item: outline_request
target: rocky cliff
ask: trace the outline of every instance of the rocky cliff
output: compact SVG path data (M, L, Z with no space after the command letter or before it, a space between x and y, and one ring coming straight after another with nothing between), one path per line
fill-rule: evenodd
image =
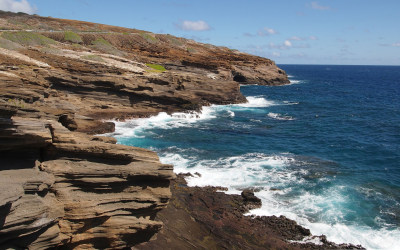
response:
M133 246L150 239L163 225L155 219L157 212L166 207L171 196L169 183L174 177L172 166L160 164L156 153L143 149L118 145L113 138L92 135L114 130L114 124L103 120L149 116L162 111L167 112L198 110L202 105L246 102L240 91L239 84L261 84L276 85L288 83L287 76L272 61L225 48L200 43L167 35L159 35L143 31L76 21L0 12L0 153L2 161L0 171L0 248L24 248L39 249L56 247L65 248L88 248L115 249Z

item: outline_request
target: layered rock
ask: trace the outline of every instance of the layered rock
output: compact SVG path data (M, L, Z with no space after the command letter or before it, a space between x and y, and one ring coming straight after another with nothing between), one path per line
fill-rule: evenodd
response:
M0 174L0 184L2 192L0 196L0 212L2 220L0 226L0 248L47 248L61 246L68 248L122 248L146 241L162 228L162 223L154 220L156 213L166 206L170 197L169 182L174 177L172 166L160 164L157 155L153 152L143 149L108 143L114 141L111 139L88 136L84 134L71 132L56 121L14 117L12 118L2 118L0 136L1 140L2 170ZM13 144L6 142L10 138L16 139Z
M156 154L148 150L114 144L116 139L89 135L113 131L114 123L103 120L148 116L161 112L174 112L200 109L203 105L238 103L247 101L240 92L240 84L264 84L273 85L289 83L287 77L271 60L246 54L226 48L203 44L191 40L118 27L5 12L0 11L0 21L3 29L0 33L0 154L2 161L0 170L0 248L21 248L42 249L55 247L117 249L133 246L148 240L161 229L163 222L156 220L156 213L166 207L171 196L169 184L174 177L172 166L161 164Z

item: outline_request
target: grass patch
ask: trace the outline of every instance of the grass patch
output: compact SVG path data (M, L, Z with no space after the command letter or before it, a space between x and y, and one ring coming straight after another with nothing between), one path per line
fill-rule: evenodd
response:
M18 32L4 32L2 35L3 38L21 45L30 46L42 45L43 46L57 43L54 40L37 33L24 31L20 31Z
M16 99L8 99L8 105L9 105L16 108L23 109L26 107L26 104L24 100Z
M158 42L158 39L153 36L153 35L149 33L143 33L145 32L141 33L140 32L140 36L146 40L147 42L152 43L153 43L153 44Z
M81 56L82 59L91 60L89 61L104 62L106 61L101 57L97 55L84 55L86 56Z
M98 38L90 43L92 43L92 45L97 46L103 46L112 47L112 45L106 40L102 38Z
M102 52L118 56L123 56L126 54L116 48L109 42L103 38L97 38L97 39L91 42L93 48Z
M12 50L17 50L23 48L22 46L9 40L5 39L1 37L0 38L0 47L5 49Z
M171 35L167 34L166 37L169 42L174 45L179 47L184 45L184 43L182 41L175 37Z
M187 49L187 52L191 53L195 53L196 51L196 49L189 47L187 47L186 51Z
M147 66L153 69L152 72L163 72L167 70L161 65L155 64L153 64L147 63L146 66Z
M74 43L81 43L83 42L81 37L79 35L74 32L70 31L66 31L65 33L64 31L64 39L67 41Z

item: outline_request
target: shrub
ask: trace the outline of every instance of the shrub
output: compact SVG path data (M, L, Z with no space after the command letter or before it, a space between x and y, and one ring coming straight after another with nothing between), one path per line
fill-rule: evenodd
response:
M101 46L112 47L112 45L106 40L102 38L98 38L90 43L92 43L92 45L97 46Z
M161 65L155 64L153 64L147 63L146 66L147 66L153 69L154 72L163 72L167 70Z
M96 49L105 53L106 53L118 56L123 56L126 54L114 47L111 43L106 40L102 38L97 38L97 39L91 42L92 43L92 47Z
M22 47L22 46L9 40L5 39L0 37L0 47L5 49L12 50L17 50L24 47Z
M143 33L145 32L141 33L140 32L141 37L145 39L147 42L152 43L157 43L158 39L154 37L154 36L149 33Z
M81 37L77 34L71 31L68 31L64 32L64 39L67 41L74 43L81 43L83 42Z
M40 34L33 32L21 31L17 31L19 32L3 32L2 37L13 42L23 45L29 46L42 45L42 46L56 43L57 42L53 40Z

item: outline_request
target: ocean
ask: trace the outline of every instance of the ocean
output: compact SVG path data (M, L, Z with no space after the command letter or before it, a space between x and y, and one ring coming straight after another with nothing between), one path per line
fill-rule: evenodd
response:
M187 179L189 185L204 186L209 185L229 187L227 193L239 194L245 188L254 188L256 196L261 197L263 206L249 212L255 215L283 215L310 229L314 235L326 235L329 240L338 243L360 244L368 249L400 249L400 66L394 66L278 65L288 73L291 84L282 86L241 86L242 93L246 96L248 103L229 105L214 105L203 108L201 113L177 113L170 115L163 113L153 117L116 123L115 136L120 144L142 147L155 150L163 163L173 164L176 173L200 173Z

